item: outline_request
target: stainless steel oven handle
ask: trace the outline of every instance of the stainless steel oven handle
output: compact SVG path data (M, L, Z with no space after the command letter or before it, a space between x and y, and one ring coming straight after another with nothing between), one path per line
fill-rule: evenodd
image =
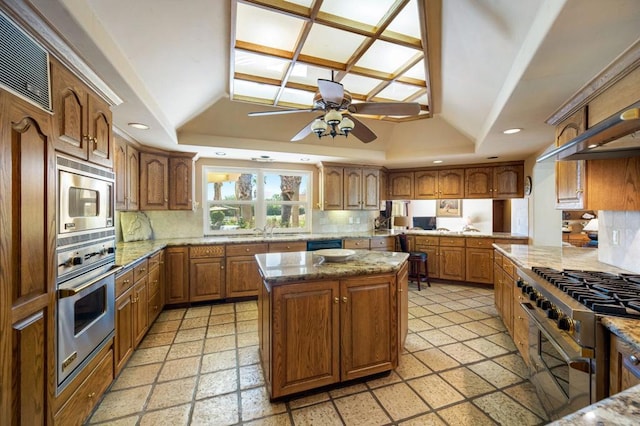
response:
M529 303L520 303L520 305L529 318L543 334L544 333L548 340L560 354L564 358L565 362L569 363L586 359L582 355L580 348L574 341L569 338L564 336L557 330L551 329L538 318L540 315Z
M71 288L59 288L57 292L59 297L62 298L72 297L78 294L84 290L92 286L98 282L109 276L114 274L116 270L111 270L103 274L102 274L95 278L78 286Z

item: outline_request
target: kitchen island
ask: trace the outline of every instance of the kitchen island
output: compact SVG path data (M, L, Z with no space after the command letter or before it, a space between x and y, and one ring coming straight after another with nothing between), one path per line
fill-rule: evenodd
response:
M341 262L332 262L312 252L268 253L255 255L263 281L258 300L260 354L267 387L271 400L305 391L392 370L397 367L400 348L406 334L408 317L407 272L407 253L354 250L352 256Z

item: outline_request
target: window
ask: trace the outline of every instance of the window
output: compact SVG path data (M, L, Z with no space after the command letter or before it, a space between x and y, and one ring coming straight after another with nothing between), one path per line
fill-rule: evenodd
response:
M266 228L275 232L298 232L309 231L311 227L312 172L287 170L226 168L206 166L203 169L203 188L205 235L234 232L254 232L256 228L262 229Z

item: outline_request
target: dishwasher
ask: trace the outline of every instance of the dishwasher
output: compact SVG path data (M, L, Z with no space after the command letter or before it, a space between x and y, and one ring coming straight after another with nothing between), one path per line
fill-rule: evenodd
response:
M307 241L307 251L314 251L322 249L338 249L342 248L342 239L330 239L328 240L315 240Z

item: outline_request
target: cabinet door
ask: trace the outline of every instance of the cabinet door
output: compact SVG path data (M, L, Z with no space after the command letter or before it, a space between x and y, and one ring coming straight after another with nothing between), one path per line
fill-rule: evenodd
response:
M324 281L322 282L310 282L273 287L272 324L273 335L272 340L273 365L271 398L276 398L280 396L328 385L340 381L339 308L339 283L335 281Z
M388 183L388 173L384 170L380 170L379 173L379 200L381 201L385 201L389 198Z
M464 281L465 279L465 247L445 247L441 246L439 249L440 256L439 257L439 278L446 279Z
M504 315L502 307L503 309L503 303L502 299L503 295L503 279L504 273L499 263L494 263L494 304L498 313L503 319Z
M614 334L611 334L610 349L610 396L634 386L640 384L640 367L637 360L640 358L640 351L636 350L631 346Z
M512 166L498 166L494 167L494 175L493 198L509 199L510 198L520 198L524 197L524 165L514 165Z
M465 189L464 182L465 177L464 173L464 169L454 169L450 170L438 170L438 198L443 199L459 199L464 198L464 193Z
M168 210L168 159L166 156L142 152L140 155L140 210Z
M465 198L493 198L493 186L494 182L493 175L493 167L479 167L477 168L469 168L465 169Z
M0 321L2 332L0 348L0 414L3 424L46 424L51 422L47 404L47 389L55 371L53 338L55 294L55 200L55 168L52 137L51 116L38 108L0 89L0 229Z
M147 331L149 326L148 319L148 277L146 276L136 283L133 288L133 326L134 346L136 346L140 343Z
M438 199L438 171L434 170L414 172L414 195L415 199Z
M128 290L116 300L115 333L115 350L114 371L116 375L120 372L133 352L134 348L134 337L133 332L134 328L133 295L133 287Z
M117 136L114 136L114 162L115 184L115 210L126 210L127 208L126 200L127 192L127 180L128 176L127 171L127 144L125 140Z
M399 326L398 347L402 353L408 332L408 263L405 263L397 274L398 300L398 322Z
M503 321L509 333L512 337L514 336L513 329L513 296L514 280L505 272L503 276L502 295L502 303Z
M397 362L397 334L398 330L397 319L397 293L395 279L388 276L368 276L344 280L340 281L341 311L341 380L345 381L389 370L395 367Z
M189 287L189 301L193 302L200 301L209 301L225 298L224 289L224 258L203 258L199 259L190 259Z
M150 264L148 279L148 325L151 326L159 314L162 309L162 305L161 303L163 290L161 280L161 269L157 264L152 268Z
M169 209L174 210L191 210L193 207L192 199L193 195L193 162L192 158L186 157L171 157L169 160Z
M513 306L512 310L513 314L513 340L521 355L524 361L528 365L529 363L529 345L528 341L529 331L529 318L523 310L521 303L528 302L517 287L512 290L514 293Z
M233 256L226 259L227 270L226 274L227 278L226 283L226 297L232 297L257 296L259 287L262 281L258 268L257 263L254 256Z
M189 260L187 247L168 247L165 252L165 271L166 293L165 302L168 304L189 302Z
M126 188L127 206L127 210L134 211L139 209L139 182L140 164L139 151L130 145L127 148L127 169L126 173L127 179Z
M343 168L343 188L344 192L343 203L343 208L346 210L358 210L362 209L362 169L358 168Z
M343 167L324 167L322 171L322 181L323 185L322 189L323 205L323 209L328 210L343 210Z
M493 283L493 249L467 248L465 253L466 259L466 281L472 282L485 283L489 284Z
M556 161L556 209L585 209L585 193L586 185L585 160L577 161ZM586 127L586 109L583 108L558 125L556 129L556 146L561 146L573 139L585 131Z
M365 210L379 210L380 206L379 202L380 198L379 193L379 186L380 188L379 179L380 171L377 169L366 169L362 169L362 200L361 208Z
M69 71L53 59L51 65L52 95L54 142L56 150L63 152L81 159L88 159L88 145L90 141L87 118L88 96L86 87Z
M440 278L440 261L439 263L440 255L439 248L436 246L430 246L426 247L422 247L419 251L427 253L427 262L429 270L429 278Z
M394 200L409 200L414 198L414 172L391 172L389 175L389 199Z
M108 167L111 167L113 163L112 128L112 115L108 104L94 95L88 94L88 132L89 136L88 155L89 161Z

